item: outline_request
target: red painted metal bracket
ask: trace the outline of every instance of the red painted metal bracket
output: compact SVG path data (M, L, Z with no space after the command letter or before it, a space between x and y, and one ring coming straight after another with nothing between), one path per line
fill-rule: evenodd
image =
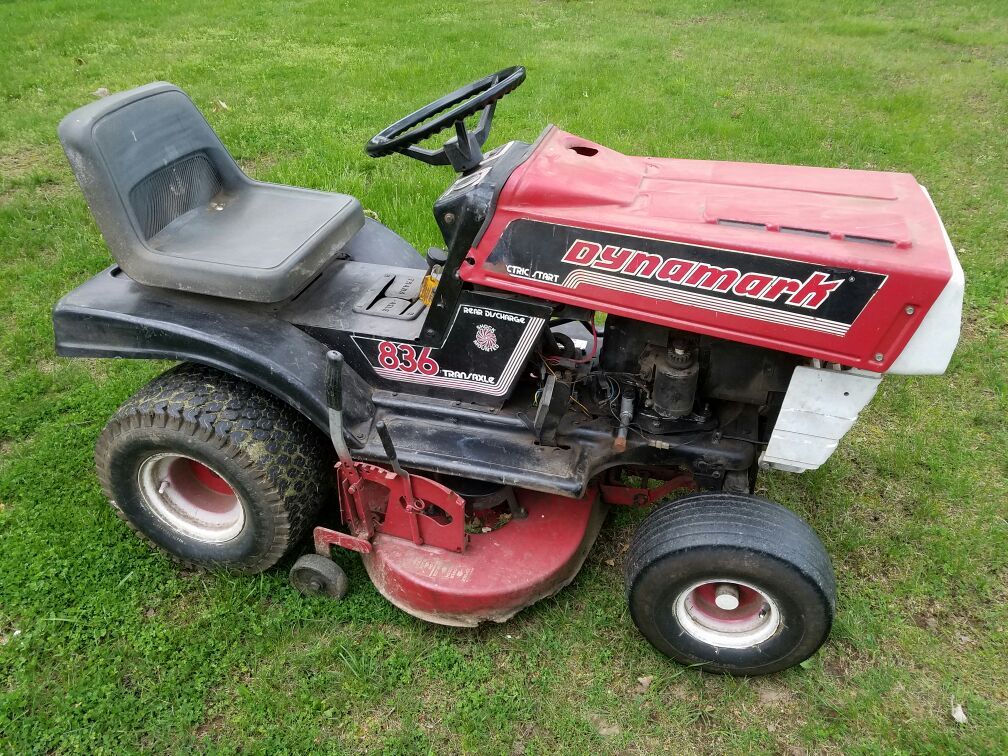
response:
M428 545L459 553L465 550L468 536L465 531L465 500L450 489L430 479L414 474L403 476L382 467L362 462L338 462L335 467L342 519L349 529L348 534L321 527L314 529L315 549L326 556L333 545L367 554L371 553L374 536L381 533L411 541L417 545Z
M316 553L326 556L330 555L332 546L336 546L368 555L372 550L372 543L368 540L320 526L316 526L313 531L314 544Z
M642 475L645 481L649 478L657 478L665 481L659 486L654 488L638 488L625 485L619 479L618 470L612 470L604 482L599 487L602 498L609 505L645 507L652 504L675 490L681 489L696 490L697 486L691 474L687 473L677 474L670 478L658 477L655 472L645 471Z

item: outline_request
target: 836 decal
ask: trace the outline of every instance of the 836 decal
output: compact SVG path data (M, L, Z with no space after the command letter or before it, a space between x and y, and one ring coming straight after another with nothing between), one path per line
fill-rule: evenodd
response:
M409 373L418 373L422 375L431 376L437 375L440 371L440 367L437 361L431 357L431 347L424 347L418 352L413 345L405 343L397 343L385 340L378 343L378 364L387 370Z
M507 395L537 339L551 310L548 306L506 301L487 295L468 295L462 300L441 345L426 345L412 341L353 334L351 338L363 360L376 376L394 384L413 384L427 393L440 389L474 393L486 397L501 397ZM356 370L359 362L355 360L351 362Z

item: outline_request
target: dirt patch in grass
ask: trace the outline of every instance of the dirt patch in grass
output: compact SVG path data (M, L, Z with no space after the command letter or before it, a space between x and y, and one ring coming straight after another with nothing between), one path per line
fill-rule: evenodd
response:
M35 186L34 190L36 194L45 201L50 202L61 200L73 193L73 187L66 183L55 181L46 181Z
M30 146L23 146L16 149L0 150L0 178L5 178L9 180L14 180L23 178L39 168L54 168L49 152L38 147Z
M194 732L195 737L199 740L209 740L213 742L217 741L218 737L225 729L226 724L224 716L216 714L198 725Z
M70 182L65 179L63 167L54 152L37 146L21 146L0 150L0 207L13 201L20 195L24 201L45 203L61 200L69 194L72 187Z
M242 159L238 161L243 171L250 176L257 178L263 175L279 164L281 158L273 154L264 154L256 157Z
M76 360L77 364L84 368L94 381L99 384L105 383L108 378L108 368L109 364L108 360L100 359L80 358Z
M39 359L35 364L38 371L45 375L51 375L57 373L61 366L55 361L51 359Z

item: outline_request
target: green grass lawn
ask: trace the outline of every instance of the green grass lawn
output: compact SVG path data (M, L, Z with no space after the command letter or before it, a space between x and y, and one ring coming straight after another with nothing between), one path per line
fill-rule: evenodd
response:
M1008 750L1008 253L1008 7L1002 2L840 2L684 0L362 2L234 2L156 4L112 1L0 3L0 752L191 750L553 753L936 751L994 752ZM352 556L342 557L353 586L342 604L302 598L289 588L283 568L252 579L184 572L140 543L107 508L93 475L91 448L108 415L164 364L72 361L55 357L49 309L62 294L106 266L110 259L56 142L56 123L101 87L118 90L165 78L188 90L237 158L256 178L349 193L420 248L440 242L429 208L452 175L400 157L367 159L364 141L393 119L469 80L519 61L529 69L528 82L499 107L492 143L534 138L546 122L633 154L855 167L911 172L930 189L967 272L964 336L946 377L887 379L870 408L824 469L799 476L763 475L759 488L809 519L833 554L840 588L838 616L831 640L806 666L765 679L731 679L700 674L659 657L636 633L624 607L620 560L640 515L623 511L610 519L576 583L504 625L459 632L416 621L381 600ZM967 724L952 720L953 703L963 705Z

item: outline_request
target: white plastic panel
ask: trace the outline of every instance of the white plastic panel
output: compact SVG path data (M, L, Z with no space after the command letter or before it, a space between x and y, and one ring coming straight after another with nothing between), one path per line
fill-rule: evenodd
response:
M960 336L964 283L964 273L955 253L948 234L939 218L952 268L952 276L901 353L886 372L893 374L940 374L945 372ZM926 189L922 186L922 190L934 209L934 205Z
M760 462L771 467L792 472L817 469L831 456L838 444L876 392L881 379L881 374L859 370L842 370L801 366L795 369L776 424L767 447L760 457Z

